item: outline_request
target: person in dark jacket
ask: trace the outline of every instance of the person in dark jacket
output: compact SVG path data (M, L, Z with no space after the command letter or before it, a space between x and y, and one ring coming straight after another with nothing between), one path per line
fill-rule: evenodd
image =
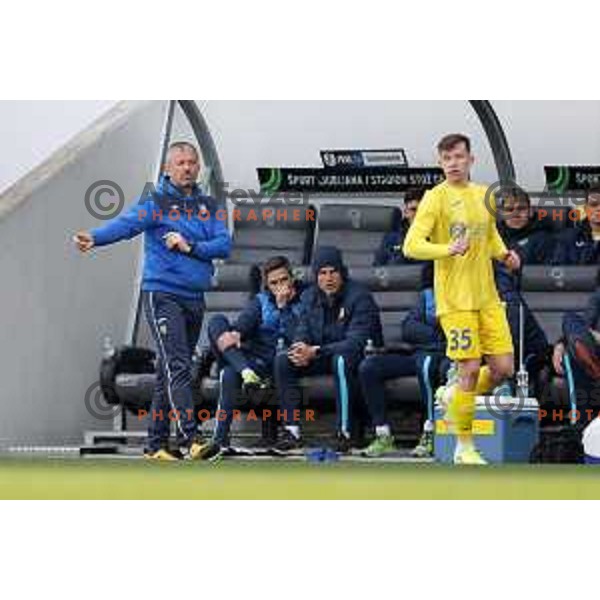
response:
M547 364L551 348L546 335L529 306L520 289L520 280L521 274L510 272L504 265L499 264L495 265L495 277L500 297L506 306L508 321L515 348L515 374L520 369L520 350L519 346L521 306L523 307L524 328L523 326L524 340L523 358L525 368L528 372L531 385L531 391L535 397L539 398L542 392L540 376L542 371Z
M385 382L399 378L418 376L420 395L427 408L427 418L421 440L412 453L415 457L426 457L433 454L434 392L444 381L451 362L445 357L446 343L444 333L436 318L435 301L433 290L433 264L427 263L423 270L420 296L416 305L402 322L402 340L412 347L412 352L394 353L370 356L363 361L359 368L359 376L364 397L368 399L368 405L372 421L375 428L375 438L365 454L370 457L379 457L395 450L391 429L385 414Z
M160 461L174 461L184 457L200 460L210 446L197 437L192 390L192 359L202 327L204 311L204 292L210 290L214 259L225 259L230 255L231 241L225 222L227 213L219 209L215 199L204 195L196 183L200 170L200 156L197 148L185 141L170 146L167 161L167 175L162 178L155 192L139 199L131 209L98 229L77 232L74 239L79 251L86 253L95 248L134 238L143 233L145 257L142 287L144 309L157 349L157 377L152 404L146 458ZM178 452L169 452L168 445L171 418L176 423Z
M558 240L552 263L556 265L572 266L591 265L600 265L600 190L591 190L587 193L586 202L581 219L576 223L574 227L563 231Z
M418 208L423 196L423 190L409 190L405 196L404 201L402 219L399 228L386 234L383 239L380 246L375 254L373 265L377 267L381 266L415 264L418 262L405 257L401 250L403 246L406 235L415 218Z
M277 447L281 452L303 447L300 426L292 418L300 397L300 392L297 388L297 378L328 374L334 375L336 391L338 451L347 451L351 448L352 412L360 410L356 374L369 339L376 346L384 345L379 310L372 295L367 288L350 279L340 251L334 247L321 247L316 252L312 268L317 282L303 293L301 301L302 309L300 321L294 337L294 342L287 353L278 353L275 359L275 380L281 407L287 418L284 434Z
M287 257L277 256L267 261L262 269L263 291L251 300L233 324L224 315L217 315L210 320L208 328L212 350L217 357L220 369L219 413L213 442L214 446L208 458L212 458L230 446L230 430L240 386L247 392L257 388L265 389L273 373L273 364L278 344L287 346L291 344L300 314L300 299L303 288L301 283L295 282L291 265ZM263 433L262 446L271 447L276 442L277 425L273 418L275 411L271 411L270 419L263 414Z
M600 280L599 287L590 297L585 313L567 312L563 318L563 337L554 347L553 364L556 373L566 379L569 399L571 404L571 408L580 411L579 425L587 425L591 419L597 417L600 410ZM594 411L590 416L585 411Z
M556 236L552 224L544 219L540 219L532 207L529 195L522 190L516 190L504 198L500 215L498 230L508 248L519 252L525 264L532 265L548 264L552 259L556 242Z

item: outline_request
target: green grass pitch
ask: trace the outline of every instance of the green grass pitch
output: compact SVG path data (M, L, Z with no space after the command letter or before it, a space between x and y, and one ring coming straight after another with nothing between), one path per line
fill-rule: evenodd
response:
M217 465L188 463L154 465L140 461L32 459L0 459L0 498L9 499L357 499L600 499L600 472L593 467L559 466L531 466L468 468L461 469L430 465L374 464L370 465L346 463L330 465L310 465L306 463L245 463L224 461Z

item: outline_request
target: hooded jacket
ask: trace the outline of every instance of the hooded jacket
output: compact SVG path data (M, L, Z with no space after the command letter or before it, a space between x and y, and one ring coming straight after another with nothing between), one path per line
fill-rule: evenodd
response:
M360 360L369 339L378 347L383 347L383 336L379 309L370 291L364 286L351 280L338 248L324 247L317 251L313 265L315 277L322 268L329 266L341 273L344 280L343 285L339 292L332 296L328 296L316 285L310 286L302 295L301 303L302 307L301 318L295 336L295 341L302 342L321 347L321 356L329 358L339 354L351 360Z
M194 187L191 197L187 196L167 178L163 176L155 192L139 199L131 208L102 227L92 230L95 246L100 247L130 239L144 233L144 264L142 290L148 292L167 292L190 299L202 298L204 292L210 289L213 272L213 260L228 258L231 248L231 239L226 226L226 213L218 214L218 207L215 199L203 195L198 187ZM171 232L180 233L192 247L191 253L187 255L175 250L168 250L164 237Z

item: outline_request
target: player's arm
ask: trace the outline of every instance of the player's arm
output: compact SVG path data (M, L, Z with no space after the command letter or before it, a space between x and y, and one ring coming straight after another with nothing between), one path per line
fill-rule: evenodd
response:
M504 263L508 265L507 260L512 253L509 251L498 230L496 220L495 218L490 220L490 224L488 234L488 241L491 257L496 260ZM497 200L493 195L491 199L491 204L494 208L493 213L496 214L497 210Z
M492 258L502 263L511 271L519 271L522 265L522 260L520 255L517 251L508 249L499 233L495 222L491 223L489 236L490 254Z
M490 226L489 236L488 236L490 251L490 255L496 260L503 262L509 252L507 247L498 231L495 221L493 221Z
M431 193L427 193L418 209L416 217L406 236L403 248L403 253L407 258L420 261L427 261L440 259L450 257L451 253L450 245L432 243L429 239L433 231L438 215L439 208L435 197Z

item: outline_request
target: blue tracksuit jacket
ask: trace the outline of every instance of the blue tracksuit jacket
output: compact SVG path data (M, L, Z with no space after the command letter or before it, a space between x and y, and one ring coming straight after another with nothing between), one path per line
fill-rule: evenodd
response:
M213 260L228 258L231 248L231 239L227 229L225 211L218 211L216 200L202 194L199 188L195 188L191 196L187 196L165 176L154 193L142 198L127 211L104 226L91 231L95 245L99 247L134 238L142 233L145 233L144 246L145 254L142 290L146 292L165 292L191 299L202 298L204 292L210 289L213 272ZM164 237L170 232L179 232L192 246L192 251L189 255L167 249Z

